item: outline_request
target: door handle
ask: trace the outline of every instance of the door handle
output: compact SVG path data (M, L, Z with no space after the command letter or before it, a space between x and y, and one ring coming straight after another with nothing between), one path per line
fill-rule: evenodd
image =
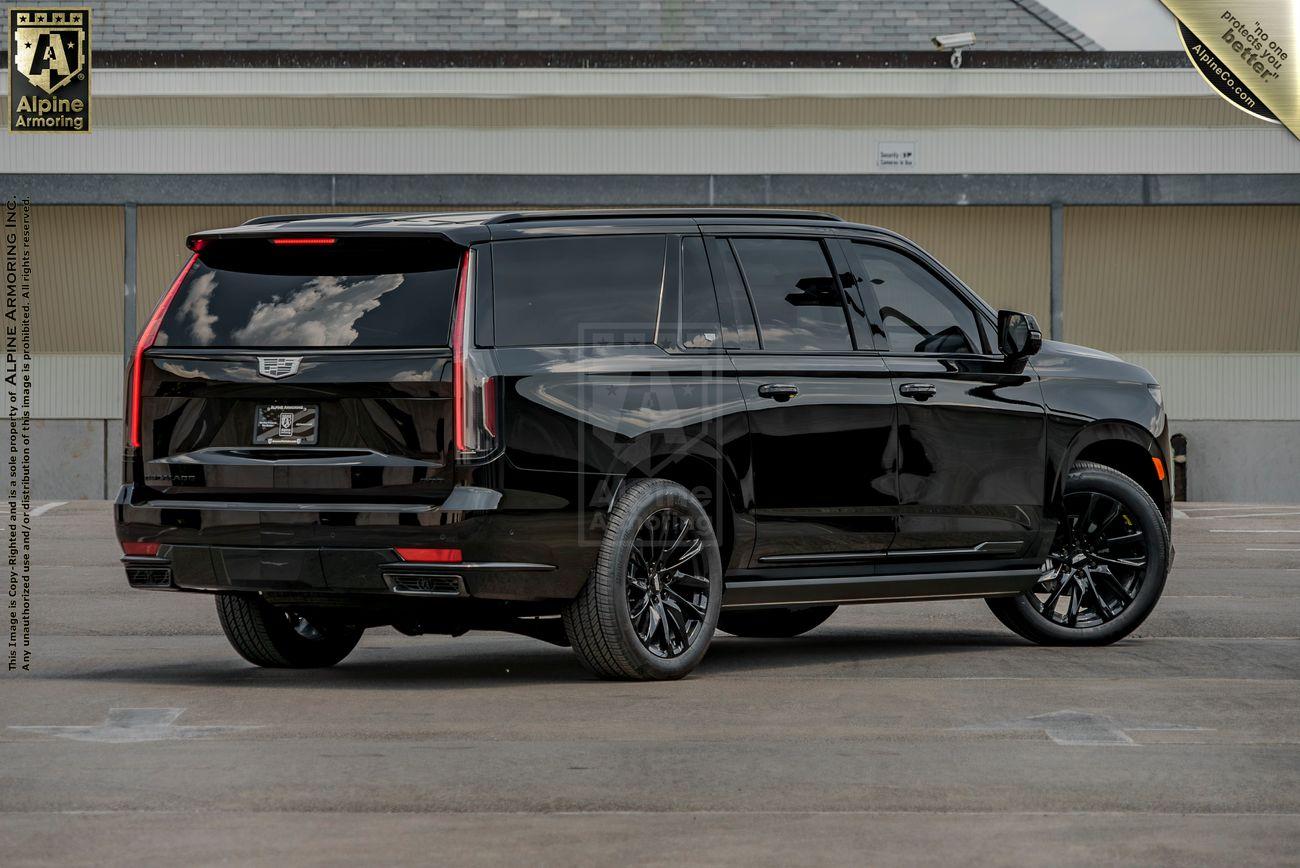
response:
M785 402L798 395L798 390L797 386L789 384L766 384L758 387L757 392L760 397L769 398L781 403Z
M900 386L898 391L900 395L912 398L919 401L924 401L933 396L937 393L937 389L933 384L925 383L905 383Z

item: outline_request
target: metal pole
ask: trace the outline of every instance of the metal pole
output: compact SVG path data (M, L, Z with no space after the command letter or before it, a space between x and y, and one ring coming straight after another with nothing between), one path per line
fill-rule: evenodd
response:
M1064 339L1063 310L1063 204L1054 202L1050 207L1050 303L1051 339L1060 341Z
M124 207L124 270L123 315L124 361L129 362L132 354L137 335L137 315L136 308L137 286L137 204L127 202Z

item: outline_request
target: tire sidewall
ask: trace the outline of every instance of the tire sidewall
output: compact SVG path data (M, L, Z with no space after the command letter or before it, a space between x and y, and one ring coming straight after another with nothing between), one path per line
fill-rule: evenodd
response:
M1119 616L1102 624L1085 628L1075 628L1059 625L1040 614L1025 594L1015 597L1015 606L1034 629L1048 639L1071 644L1104 644L1129 634L1139 626L1151 612L1161 596L1169 567L1168 537L1163 518L1148 494L1135 482L1119 473L1100 469L1085 468L1072 471L1065 480L1064 495L1088 491L1094 491L1116 498L1140 524L1145 536L1147 570L1136 596Z
M721 557L715 533L703 507L685 488L675 483L663 481L632 493L633 501L620 524L606 535L607 562L615 573L605 578L611 589L610 599L621 644L637 669L650 676L665 679L680 678L697 666L707 651L717 625L723 590ZM685 653L673 658L662 658L649 651L642 643L633 626L626 589L628 564L637 533L650 516L663 508L672 508L687 513L704 546L705 561L709 571L709 601L704 621L693 644Z

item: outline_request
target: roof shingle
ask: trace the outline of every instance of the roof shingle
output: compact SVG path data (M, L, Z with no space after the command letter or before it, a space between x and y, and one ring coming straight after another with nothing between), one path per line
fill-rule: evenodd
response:
M661 50L666 51L895 51L932 49L930 38L941 33L975 31L976 49L1022 51L1098 50L1100 46L1035 0L662 0L378 0L364 5L351 0L284 0L273 4L258 0L205 3L164 0L98 0L93 4L95 47L102 50L202 50L210 47L296 51L329 50L381 51L387 48L432 50L571 51ZM84 0L69 0L56 5L85 5Z

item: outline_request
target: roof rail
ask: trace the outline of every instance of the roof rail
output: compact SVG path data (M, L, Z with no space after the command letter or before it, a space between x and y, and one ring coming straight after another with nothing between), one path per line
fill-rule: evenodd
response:
M351 218L367 216L378 216L378 212L350 212L348 213L320 213L265 215L246 220L241 225L258 225L274 223L306 221L333 218Z
M487 219L485 223L500 224L562 220L624 218L647 217L682 217L686 218L705 217L772 218L844 222L842 217L823 212L783 209L739 208L637 208L633 209L614 209L533 211L504 213Z

